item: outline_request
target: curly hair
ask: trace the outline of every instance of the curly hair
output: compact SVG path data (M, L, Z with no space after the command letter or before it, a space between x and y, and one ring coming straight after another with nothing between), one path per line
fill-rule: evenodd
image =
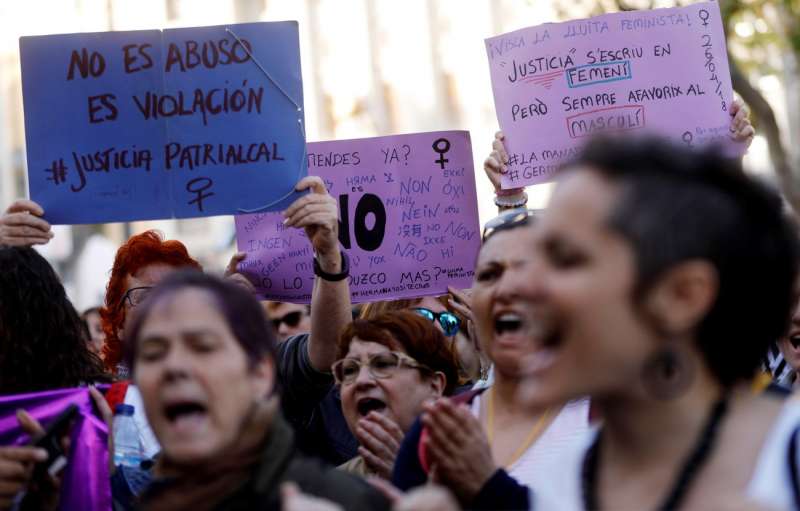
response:
M178 268L189 267L201 270L200 264L188 254L186 247L180 241L174 240L165 241L162 234L155 230L149 230L140 234L132 236L117 251L106 292L104 307L100 309L101 324L105 335L105 343L103 349L103 358L106 368L116 374L118 364L122 361L123 351L119 333L125 323L125 308L120 305L126 292L128 278L146 266L153 264L165 264Z
M83 323L74 307L67 297L63 285L49 263L34 249L27 247L0 247L0 346L0 394L9 394L47 390L109 380L98 357L89 350Z

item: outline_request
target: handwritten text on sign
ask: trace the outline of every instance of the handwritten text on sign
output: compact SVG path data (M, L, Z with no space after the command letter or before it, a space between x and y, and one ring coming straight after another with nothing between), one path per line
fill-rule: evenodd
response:
M353 302L360 302L444 294L448 285L463 288L470 287L480 243L477 203L470 140L467 131L425 133L353 140L308 143L309 174L321 176L329 192L339 203L339 241L351 260L349 283ZM302 230L285 228L280 213L236 216L238 250L247 252L247 259L238 267L256 285L261 298L309 304L314 279L311 246Z
M728 111L732 90L720 13L716 2L703 2L680 8L637 11L604 15L593 18L527 28L485 40L499 125L506 135L506 148L509 154L508 172L503 179L503 188L510 188L550 181L559 163L574 155L586 137L601 131L633 131L650 129L692 146L714 142L722 143L731 153L742 153L743 147L734 145L728 137L730 122Z
M28 177L32 199L42 204L51 223L85 223L228 214L270 206L279 210L294 198L292 188L305 173L302 97L297 25L294 21L182 29L59 35L20 38L28 161Z

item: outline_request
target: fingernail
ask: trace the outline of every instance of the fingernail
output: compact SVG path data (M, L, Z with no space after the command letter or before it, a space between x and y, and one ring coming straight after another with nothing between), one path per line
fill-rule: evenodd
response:
M36 458L40 461L44 461L48 459L48 454L46 450L45 449L37 448L34 454Z

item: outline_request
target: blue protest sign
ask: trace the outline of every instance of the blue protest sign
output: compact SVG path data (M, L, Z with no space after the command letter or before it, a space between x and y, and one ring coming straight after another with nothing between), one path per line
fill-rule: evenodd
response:
M54 225L207 216L282 209L295 199L294 184L306 174L303 104L297 23L281 22L180 29L22 37L20 42L30 195L46 209L45 217Z

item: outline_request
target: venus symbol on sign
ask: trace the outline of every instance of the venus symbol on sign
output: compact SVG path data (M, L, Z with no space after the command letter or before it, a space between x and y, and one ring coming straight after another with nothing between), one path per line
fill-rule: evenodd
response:
M439 159L433 161L440 164L441 169L445 169L445 163L449 162L449 159L444 158L444 154L448 152L451 146L449 140L442 138L438 138L432 145L433 150L440 155Z
M205 193L205 191L213 185L213 181L209 178L205 177L199 177L187 182L186 189L188 192L196 194L195 198L188 202L188 204L197 204L199 211L203 212L203 200L214 195L214 192Z

